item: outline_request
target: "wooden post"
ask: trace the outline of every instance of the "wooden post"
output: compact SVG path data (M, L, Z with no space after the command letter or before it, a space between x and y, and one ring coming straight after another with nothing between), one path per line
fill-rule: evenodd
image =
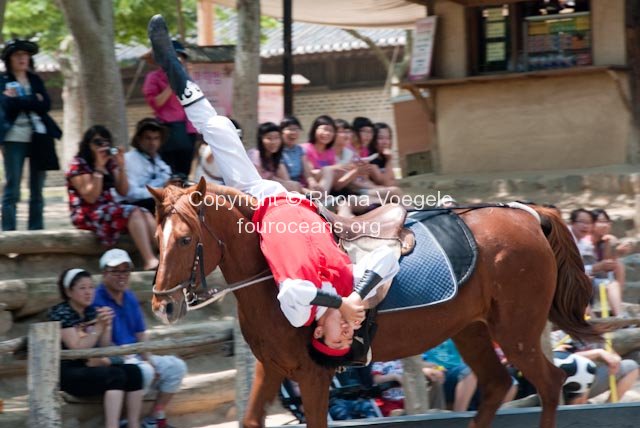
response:
M212 0L198 0L197 7L197 42L199 46L209 46L214 45L215 38L214 33L214 25L215 19L214 4Z
M29 354L28 365L28 393L29 413L27 426L42 428L62 428L60 399L58 392L59 384L60 362L60 322L47 322L33 324L29 328L28 343Z
M406 413L410 415L426 413L429 409L429 393L426 378L422 371L424 364L421 355L414 356L402 359L403 371L402 385L405 396L405 407Z

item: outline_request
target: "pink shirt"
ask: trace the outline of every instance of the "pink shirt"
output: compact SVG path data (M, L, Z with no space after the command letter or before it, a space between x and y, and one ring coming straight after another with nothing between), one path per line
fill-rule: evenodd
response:
M336 160L335 151L331 148L327 149L321 153L318 151L313 143L308 142L301 145L304 150L307 157L315 169L316 168L321 168L325 166L336 165Z
M146 101L153 110L158 120L164 123L177 122L186 122L187 131L190 135L197 133L195 127L187 120L186 113L175 95L173 93L162 106L158 106L155 101L155 97L159 95L169 84L166 74L159 68L147 74L142 90Z

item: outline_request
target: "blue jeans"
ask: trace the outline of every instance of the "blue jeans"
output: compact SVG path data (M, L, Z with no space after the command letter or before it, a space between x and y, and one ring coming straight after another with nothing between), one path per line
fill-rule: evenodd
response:
M5 141L2 146L6 182L2 202L2 230L7 231L16 230L17 203L20 201L20 185L22 177L24 163L29 154L30 147L30 143L12 142ZM37 171L31 170L29 180L30 193L28 227L29 230L44 229L43 216L44 202L42 192L46 175L46 171Z

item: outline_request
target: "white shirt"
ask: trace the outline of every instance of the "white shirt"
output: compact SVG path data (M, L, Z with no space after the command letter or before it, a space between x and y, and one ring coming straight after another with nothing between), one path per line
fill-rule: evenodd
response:
M164 187L171 175L171 168L156 154L153 160L146 154L136 149L133 149L124 154L129 187L129 190L126 196L117 198L120 200L135 201L150 198L152 197L146 186L157 187Z

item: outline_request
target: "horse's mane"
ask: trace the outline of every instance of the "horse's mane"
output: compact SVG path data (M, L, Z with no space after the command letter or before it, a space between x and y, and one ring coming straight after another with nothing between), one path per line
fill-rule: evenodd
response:
M188 195L198 189L192 187L186 188L182 188L175 186L166 186L163 191L163 198L157 209L157 220L158 224L162 224L169 215L174 213L181 217L187 224L190 229L194 231L200 231L200 224L197 207L193 205ZM257 200L249 195L236 189L226 186L208 183L206 187L206 194L213 195L223 196L229 204L233 204L246 218L251 219L253 211L257 205Z

